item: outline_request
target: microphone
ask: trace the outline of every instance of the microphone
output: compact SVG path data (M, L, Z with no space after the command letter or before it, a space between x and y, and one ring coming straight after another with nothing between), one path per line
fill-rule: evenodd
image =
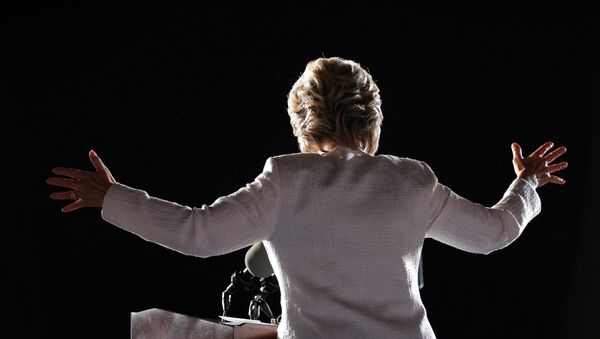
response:
M249 290L258 288L265 283L263 278L267 278L273 275L273 270L262 242L260 242L253 245L247 252L245 256L245 269L236 271L231 275L231 282L224 292L222 292L222 302L223 316L226 316L231 303L231 296L241 290Z
M265 248L262 242L254 244L246 253L245 258L245 264L247 269L252 274L257 277L262 278L266 278L274 274L274 272L270 262Z

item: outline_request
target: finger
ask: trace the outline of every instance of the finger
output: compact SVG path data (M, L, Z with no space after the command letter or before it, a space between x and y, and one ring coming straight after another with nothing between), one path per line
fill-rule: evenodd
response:
M557 176L553 175L552 175L548 178L548 182L550 182L561 185L565 184L566 182L565 180Z
M80 170L71 168L60 167L52 168L52 172L55 174L61 175L73 178L79 178L83 177L88 174L90 174L90 172Z
M543 173L548 174L553 173L557 171L561 170L569 166L567 162L562 162L560 163L551 165L545 168L542 172Z
M522 160L523 158L522 154L522 150L519 144L515 142L513 142L511 146L513 154L513 159L518 160Z
M50 194L50 198L53 200L73 200L73 198L70 194L74 191L67 191L65 192L54 192Z
M89 153L89 158L91 162L97 171L101 172L105 172L106 171L106 167L105 166L99 157L95 152L96 151L91 150Z
M67 205L60 210L63 212L69 212L73 211L82 207L84 207L83 201L80 199L78 199L78 200L68 205Z
M562 146L553 151L547 155L546 155L544 159L547 163L551 163L552 162L562 155L567 151L566 147Z
M529 156L532 157L542 157L548 150L552 148L554 144L551 142L547 142L542 145L535 151Z
M66 178L51 177L46 180L48 184L56 186L69 188L74 189L77 185L75 180Z

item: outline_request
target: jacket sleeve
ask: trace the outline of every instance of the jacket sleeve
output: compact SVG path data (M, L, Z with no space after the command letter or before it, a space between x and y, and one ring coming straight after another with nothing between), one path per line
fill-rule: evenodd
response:
M534 187L538 184L516 178L510 185L499 202L491 207L486 207L459 196L447 187L439 183L436 177L428 166L423 163L431 179L431 185L427 193L427 199L430 203L427 213L427 218L429 225L425 235L426 238L432 238L446 244L468 252L486 254L503 248L507 246L520 236L526 226L541 210L541 201Z
M262 173L254 180L230 195L219 197L209 207L205 204L198 208L179 205L179 204L149 196L146 192L117 183L111 186L104 198L101 214L104 220L118 227L133 233L148 241L156 243L184 254L202 257L215 256L235 251L269 238L276 224L279 206L279 175L275 159L271 158L267 159Z

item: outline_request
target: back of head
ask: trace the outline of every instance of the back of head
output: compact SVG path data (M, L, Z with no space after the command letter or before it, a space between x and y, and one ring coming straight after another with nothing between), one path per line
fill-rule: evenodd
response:
M288 95L288 112L294 135L298 138L299 147L302 152L327 152L326 147L340 144L353 149L358 149L373 155L377 150L379 142L380 129L383 119L379 89L368 72L355 62L337 57L330 58L319 58L308 63L304 72L295 83Z

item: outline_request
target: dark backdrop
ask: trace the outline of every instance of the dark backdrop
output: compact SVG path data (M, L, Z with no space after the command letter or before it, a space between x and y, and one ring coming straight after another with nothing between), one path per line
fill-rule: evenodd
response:
M425 284L422 294L431 324L439 338L588 338L600 335L597 319L600 255L595 245L599 235L597 199L599 82L598 12L595 8L570 6L450 5L395 6L345 2L341 4L295 3L273 7L261 4L196 6L133 4L116 7L54 3L20 8L10 22L8 50L14 58L8 67L15 80L7 86L7 102L15 107L6 133L11 139L7 168L11 171L8 184L19 189L12 202L5 243L19 247L9 255L8 294L20 300L13 309L22 337L129 337L129 313L155 307L211 319L220 314L220 295L233 271L243 267L244 250L207 260L186 256L148 242L102 221L99 209L84 209L66 215L60 212L61 203L47 199L53 189L44 183L55 165L91 169L86 152L95 148L119 182L148 191L152 195L194 206L208 204L255 179L268 156L298 152L285 109L287 92L308 61L321 56L339 56L355 60L368 68L381 88L384 118L379 152L426 160L444 183L463 196L489 206L497 202L513 177L510 142L519 141L527 154L547 139L568 147L569 168L562 174L568 185L541 187L543 211L512 246L487 256L466 253L428 239L423 247ZM243 294L234 299L234 315L244 316L249 300Z

